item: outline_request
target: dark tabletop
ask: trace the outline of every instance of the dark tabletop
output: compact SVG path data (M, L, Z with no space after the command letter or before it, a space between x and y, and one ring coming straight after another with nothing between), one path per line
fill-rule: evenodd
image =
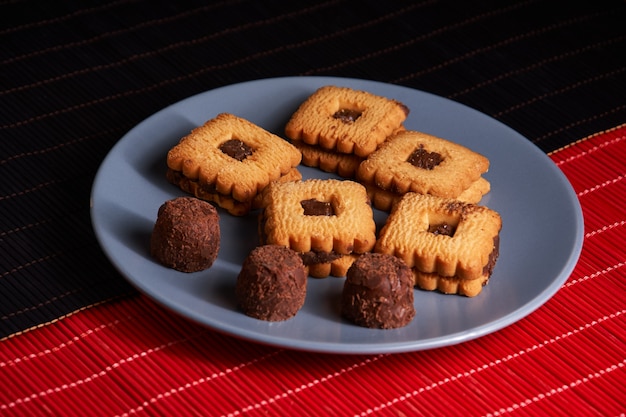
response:
M89 193L96 169L111 147L132 127L161 108L197 93L241 81L282 76L320 75L370 79L412 87L464 103L512 127L547 152L626 120L626 30L626 5L623 1L565 2L526 1L506 4L499 1L464 2L446 1L289 1L155 2L125 1L99 2L13 1L1 5L0 54L0 141L1 215L0 266L0 314L3 318L0 335L6 335L92 303L134 291L112 268L100 251L92 233L89 216Z

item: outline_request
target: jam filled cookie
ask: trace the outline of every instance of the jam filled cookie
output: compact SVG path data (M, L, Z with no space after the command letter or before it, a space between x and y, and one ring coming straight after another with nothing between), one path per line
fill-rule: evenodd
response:
M395 192L384 190L372 184L364 183L369 197L374 207L380 210L389 212L394 204L402 198L403 194ZM490 191L491 185L485 178L481 177L473 183L465 190L454 199L463 202L477 204L482 198L482 197Z
M461 197L476 203L484 192L489 192L489 184L481 175L489 169L489 159L459 144L420 132L406 130L391 137L358 166L357 179L368 187L372 193L381 190L400 195L409 192L413 192L457 199Z
M285 126L285 134L295 144L301 144L300 148L303 152L305 165L316 167L328 172L335 172L344 177L354 177L356 170L355 162L368 156L388 137L399 130L403 129L402 125L410 110L398 101L366 92L345 87L325 86L320 88L301 104Z
M205 200L213 202L225 209L231 214L239 216L246 214L258 204L258 193L269 184L285 176L289 179L301 179L297 167L301 160L301 154L293 145L279 137L246 120L227 113L223 113L195 129L168 152L167 159L168 170L167 179L185 191Z
M275 182L268 187L264 194L264 208L260 217L259 227L262 242L268 244L276 244L288 247L298 252L309 269L309 274L320 278L330 275L343 276L358 254L370 251L374 246L376 238L375 234L376 228L370 203L365 189L362 185L352 181L328 180L310 179L312 180L279 183Z
M342 177L351 179L355 177L359 165L365 158L352 154L342 154L332 151L322 149L317 146L309 145L299 141L293 141L292 143L302 154L302 164L306 166L317 168L323 171L336 174Z
M414 271L415 285L426 290L439 290L445 293L454 293L469 296L476 296L488 280L492 273L499 254L499 235L502 224L500 214L486 207L438 197L407 192L393 208L381 232L374 251L400 257Z

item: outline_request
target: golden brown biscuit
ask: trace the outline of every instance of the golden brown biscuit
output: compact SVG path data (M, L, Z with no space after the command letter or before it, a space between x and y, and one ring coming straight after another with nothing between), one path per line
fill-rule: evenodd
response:
M223 113L195 129L168 152L167 159L168 168L174 173L168 173L168 178L175 184L199 197L213 201L233 214L241 215L246 213L259 192L271 182L276 180L288 173L300 163L301 153L292 145L283 139L242 118L227 113Z
M486 274L477 279L461 279L457 277L447 277L436 274L430 274L417 271L413 267L412 271L415 285L421 289L431 291L438 291L445 294L454 294L463 295L469 297L474 297L480 293L489 280L489 276Z
M336 259L330 262L308 264L307 266L309 275L316 278L324 278L329 276L340 277L346 276L348 270L353 263L359 258L360 254L353 254L349 255L343 255Z
M311 167L318 168L326 172L335 173L340 176L346 178L354 178L356 174L359 165L365 158L350 154L341 154L336 152L325 150L317 146L308 145L299 141L294 141L293 144L302 154L302 164Z
M475 204L479 203L483 196L490 192L491 188L490 182L483 177L481 177L473 183L466 189L457 196L456 199L463 202Z
M300 141L310 145L315 145L327 150L364 157L370 154L389 136L400 127L407 116L409 111L406 106L398 101L375 95L367 92L344 87L332 86L324 86L315 91L308 99L303 102L287 123L285 129L286 136L294 141Z
M214 203L227 211L232 215L239 216L244 216L252 210L262 207L263 196L262 191L257 194L254 199L242 202L238 201L231 197L215 192L214 188L210 186L203 186L197 181L190 180L183 176L181 172L168 169L166 173L166 177L170 183L177 185L180 189L200 199ZM302 176L300 172L297 168L292 168L289 172L275 181L281 182L301 180Z
M391 191L384 190L372 184L363 183L367 190L368 194L373 206L378 209L384 211L391 211L393 204L402 198L403 194L399 194ZM482 198L486 194L490 191L490 183L483 177L480 178L469 186L469 187L456 197L456 200L463 202L477 204Z
M449 198L456 198L472 184L478 180L489 168L489 159L461 145L425 133L414 131L402 131L391 137L361 163L357 172L357 178L361 183L374 184L381 189L401 194L408 192L415 192Z
M437 280L439 276L447 279L468 280L477 280L484 282L490 276L498 256L499 234L502 224L500 214L486 207L438 197L407 192L394 207L381 231L375 248L376 252L394 255L404 260L416 274L416 278L420 278L419 274L435 274L428 277ZM422 285L421 279L416 279L416 285ZM424 289L433 289L431 285Z
M348 255L357 255L371 250L374 246L376 238L375 234L376 228L371 207L365 189L362 185L352 181L328 180L310 179L312 180L279 183L274 181L264 193L264 206L259 225L261 240L264 244L277 244L286 246L300 253L303 258L305 265L312 266L313 276L326 276L335 270L334 274L346 271L351 259L341 259Z
M302 164L306 166L317 168L330 173L334 173L344 178L352 179L356 177L356 173L361 162L365 161L365 157L358 156L354 154L346 154L324 149L319 146L313 145L309 145L301 141L296 140L291 142L302 154ZM404 126L401 126L393 132L392 136L396 133L405 130Z

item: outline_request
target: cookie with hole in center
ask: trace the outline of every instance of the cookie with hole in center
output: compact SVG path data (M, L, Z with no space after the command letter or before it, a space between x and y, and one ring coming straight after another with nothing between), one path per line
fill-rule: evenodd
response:
M364 187L355 181L327 179L329 180L311 179L309 180L279 183L274 181L264 192L264 207L258 224L262 243L283 245L297 251L302 257L311 275L319 278L331 275L343 276L356 257L373 249L376 239L376 227L371 206Z
M502 225L500 214L488 207L417 193L407 193L393 208L381 231L374 251L399 257L413 270L417 287L427 290L438 289L442 292L474 296L478 294L491 276L499 254L499 236Z
M258 195L267 185L286 176L290 179L301 179L297 169L302 157L300 152L287 141L244 119L228 113L222 113L194 130L170 150L167 155L167 179L185 191L193 194L197 197L216 203L233 215L245 215L253 208Z
M373 206L379 210L388 212L392 210L393 205L401 199L404 194L385 190L372 184L363 183L367 191ZM480 177L477 181L473 182L469 187L454 198L462 202L477 204L491 189L491 184L484 177Z
M380 96L367 92L339 86L323 86L317 90L303 102L287 123L285 129L286 136L295 141L301 141L310 145L316 145L323 149L365 157L375 150L384 140L400 127L409 113L409 109L399 101Z
M376 149L387 137L404 128L402 124L409 113L408 107L396 100L355 89L330 85L321 87L308 97L293 114L285 126L285 134L302 153L304 165L319 168L327 172L332 172L346 178L354 178L359 163Z
M462 145L422 132L407 130L398 133L391 137L358 166L356 179L370 187L401 195L410 192L433 195L446 198L457 198L464 192L474 185L479 188L480 192L489 190L481 177L489 168L489 160L484 156Z

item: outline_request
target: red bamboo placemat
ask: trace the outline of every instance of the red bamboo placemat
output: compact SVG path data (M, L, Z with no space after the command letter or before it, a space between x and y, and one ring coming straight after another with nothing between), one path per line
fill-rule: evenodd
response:
M0 345L0 414L5 415L225 415L430 415L623 415L626 411L626 277L626 181L626 125L587 138L550 155L568 177L579 197L585 218L585 240L581 257L571 276L553 298L531 315L496 333L463 344L427 351L385 355L330 355L284 350L242 341L201 327L165 310L146 297L140 296L99 304L3 340Z

